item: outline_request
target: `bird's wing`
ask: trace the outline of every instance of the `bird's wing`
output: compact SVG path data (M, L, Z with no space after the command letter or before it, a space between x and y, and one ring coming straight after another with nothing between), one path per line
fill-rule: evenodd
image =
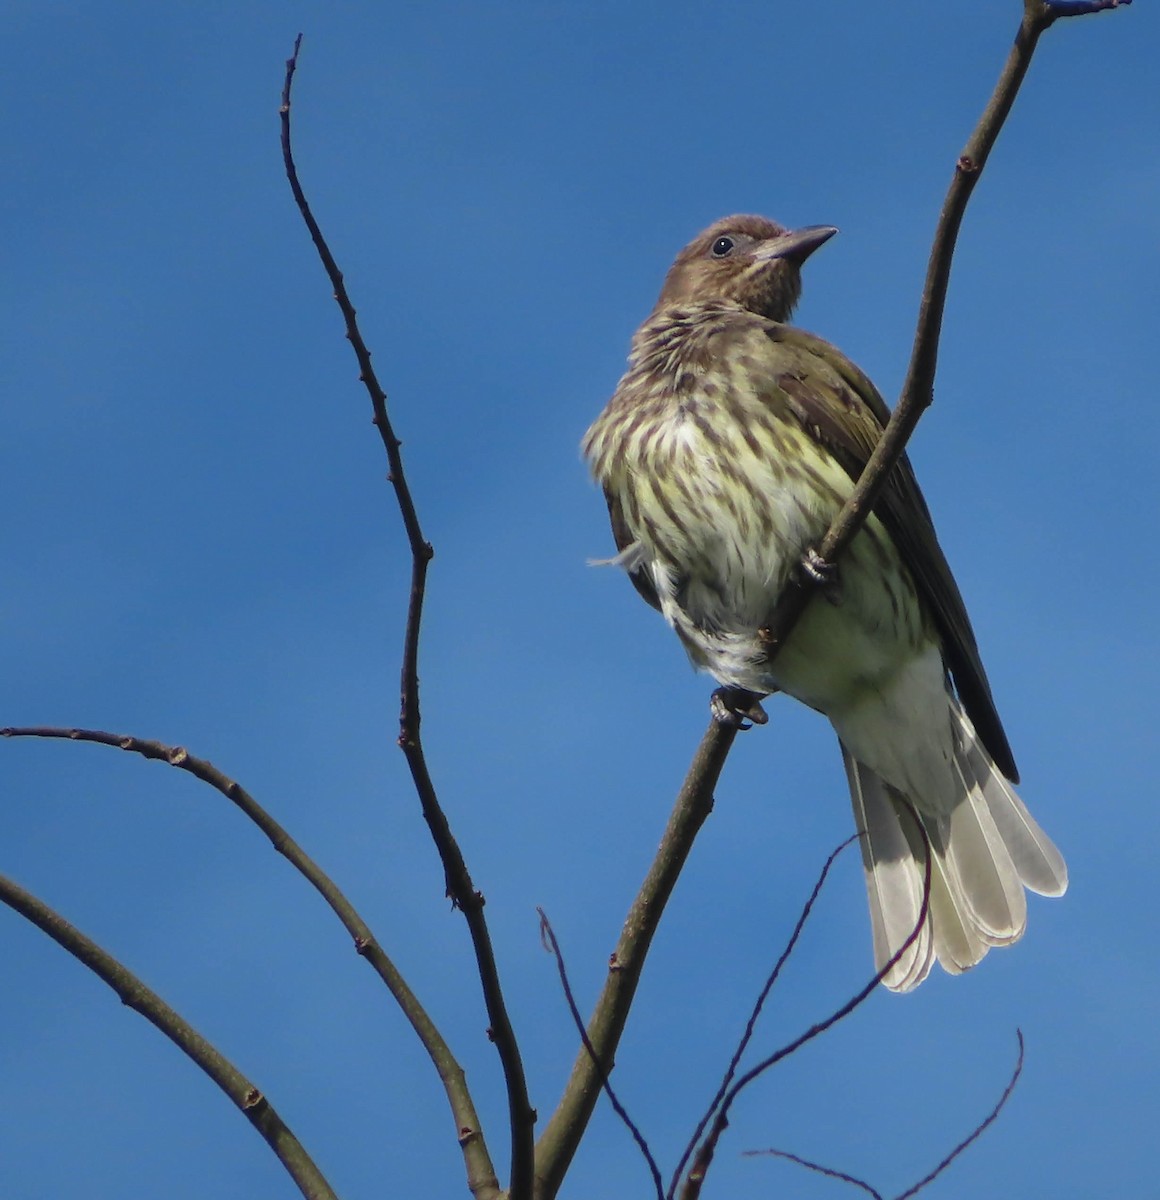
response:
M619 554L616 563L620 562L622 556L637 544L633 534L626 520L620 500L612 489L605 487L604 492L608 508L613 537ZM631 582L643 599L656 609L661 610L661 603L651 573L643 562L633 562L630 557L625 559L624 563Z
M765 321L766 352L756 357L768 373L761 383L771 403L793 415L807 433L824 443L854 482L860 476L890 415L887 405L866 375L828 342L795 327ZM997 712L964 602L936 536L930 514L908 459L902 456L874 510L896 544L933 613L943 636L944 656L964 708L997 766L1013 782L1019 781L1013 755Z

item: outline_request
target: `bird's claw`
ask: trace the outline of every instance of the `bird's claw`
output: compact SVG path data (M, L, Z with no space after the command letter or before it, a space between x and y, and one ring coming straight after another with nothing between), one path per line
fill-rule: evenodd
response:
M815 548L811 547L806 550L800 564L803 574L816 586L822 589L825 596L830 603L836 606L841 604L842 600L841 590L839 585L837 564L824 559Z
M836 565L825 560L813 546L806 550L801 562L801 567L806 575L819 585L825 585L835 581L837 569Z
M721 687L713 691L710 702L711 714L718 723L741 730L749 729L752 725L765 725L768 721L768 717L760 702L760 695L739 687Z

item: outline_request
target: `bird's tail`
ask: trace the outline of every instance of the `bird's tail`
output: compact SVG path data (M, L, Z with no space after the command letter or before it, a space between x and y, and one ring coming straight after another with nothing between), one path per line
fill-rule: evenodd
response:
M927 849L914 821L921 821L933 854L928 916L920 933L882 980L890 990L909 991L924 980L936 957L946 971L957 975L979 962L991 946L1012 944L1023 934L1026 922L1025 889L1056 897L1067 889L1067 870L1062 857L991 760L971 725L955 705L955 769L957 798L950 812L939 816L911 802L842 746L860 840L870 906L876 967L881 971L916 929L922 907Z

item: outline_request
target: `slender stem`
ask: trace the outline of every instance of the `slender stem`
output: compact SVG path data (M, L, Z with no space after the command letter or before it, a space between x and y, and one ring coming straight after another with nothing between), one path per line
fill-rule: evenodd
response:
M307 1200L338 1200L334 1192L311 1158L262 1092L227 1059L135 975L46 904L8 878L0 875L0 900L20 913L96 974L117 993L123 1003L141 1014L190 1058L219 1086L262 1136Z
M883 1195L865 1181L857 1177L813 1161L789 1152L771 1148L759 1151L742 1151L744 1157L768 1156L784 1159L823 1176L851 1184L870 1195L875 1200L884 1200Z
M800 572L800 578L784 591L768 624L771 662L800 618L817 588L812 580L825 577L827 564L834 565L869 516L924 411L932 404L942 321L957 237L970 198L1026 74L1039 37L1055 18L1041 0L1025 0L1023 17L1002 72L984 112L956 162L952 180L942 206L930 254L910 362L898 404L850 496L817 549L822 568L818 573Z
M909 1200L923 1191L952 1165L996 1120L1008 1101L1022 1073L1024 1061L1024 1042L1021 1030L1016 1029L1018 1051L1016 1064L1002 1094L987 1116L977 1123L973 1130L942 1158L938 1164L919 1181L893 1198L893 1200ZM787 1160L818 1174L854 1185L877 1200L884 1200L881 1194L867 1182L852 1175L780 1149L768 1149L756 1151L743 1151L746 1157L769 1156Z
M767 627L771 647L768 657L771 662L804 611L828 565L834 565L872 511L924 411L932 404L940 335L955 246L967 205L1021 87L1040 37L1057 19L1083 15L1127 4L1131 0L1085 0L1073 4L1063 0L1023 0L1023 16L999 80L975 128L955 163L953 176L940 213L928 262L910 362L898 403L856 485L817 550L820 571L799 573L800 578L784 591Z
M581 1046L563 1096L536 1146L536 1199L549 1200L555 1196L584 1133L601 1090L601 1075L610 1073L653 936L697 834L713 807L713 792L737 729L713 722L704 735L668 822L658 853L630 909L609 966L609 972L586 1031L592 1050Z
M1010 1078L992 1109L949 1154L945 1154L936 1167L903 1192L897 1194L893 1200L908 1200L924 1191L965 1151L977 1141L998 1119L1023 1072L1023 1031L1016 1029L1015 1034L1018 1044L1018 1055ZM883 1200L883 1194L864 1180L833 1168L785 1150L746 1150L742 1152L747 1159L762 1156L786 1159L820 1175L851 1184L877 1200Z
M898 1196L894 1200L908 1200L920 1192L940 1175L968 1148L973 1144L998 1117L1008 1101L1023 1071L1025 1046L1022 1031L1017 1028L1017 1060L1011 1076L1001 1096L990 1112L974 1129L968 1136L961 1141L924 1177Z
M1131 4L1133 0L1046 0L1045 6L1050 12L1052 19L1074 16L1079 16L1113 9Z
M500 1190L462 1068L424 1008L360 914L331 879L276 820L243 787L206 760L191 755L185 748L103 731L50 727L13 727L0 729L0 737L36 737L96 744L131 752L189 773L226 797L268 837L272 845L320 894L353 938L356 952L365 958L389 989L435 1065L447 1095L468 1172L469 1186L476 1200L495 1200Z
M291 92L302 35L298 36L291 59L287 60L280 112L284 166L294 198L332 285L360 371L359 378L366 387L389 464L389 474L411 550L412 570L401 673L400 744L403 749L423 812L444 869L447 892L467 920L490 1024L490 1034L499 1055L507 1092L511 1141L511 1200L532 1200L534 1111L529 1100L522 1061L502 991L490 936L483 912L484 898L474 885L461 852L438 801L421 742L418 666L419 638L428 564L434 554L431 545L424 538L404 471L399 441L389 420L386 395L371 365L371 357L357 324L357 316L340 272L300 185L292 151L290 126Z

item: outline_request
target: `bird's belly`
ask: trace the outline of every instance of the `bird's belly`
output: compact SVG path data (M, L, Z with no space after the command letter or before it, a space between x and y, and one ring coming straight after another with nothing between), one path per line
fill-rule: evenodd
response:
M808 548L817 546L852 485L837 462L823 458L807 478L786 465L793 457L738 462L736 445L726 459L695 443L672 473L651 471L636 476L637 486L649 493L635 497L635 506L649 513L641 538L665 616L680 636L694 662L725 684L763 693L781 690L828 714L883 686L932 641L932 632L913 580L881 523L873 515L840 561L836 583L815 597L772 665L766 661L768 645L759 632L768 622L783 588Z

